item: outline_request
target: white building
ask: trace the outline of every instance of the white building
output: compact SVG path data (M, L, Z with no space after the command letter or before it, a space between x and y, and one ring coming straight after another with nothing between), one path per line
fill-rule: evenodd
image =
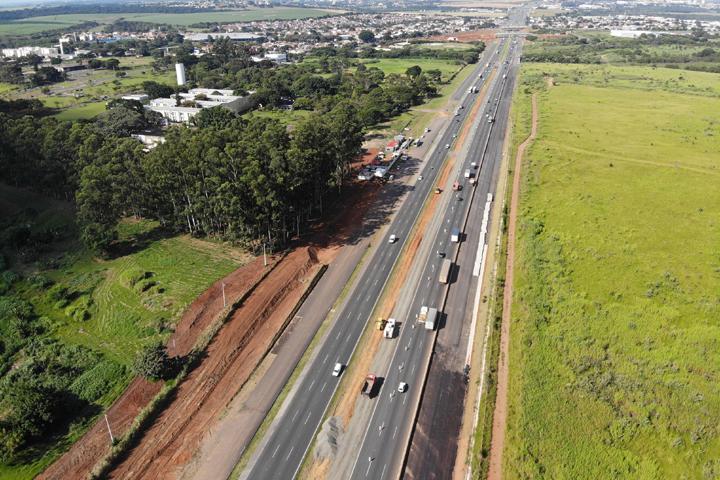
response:
M54 47L23 47L6 49L2 49L2 56L12 58L19 58L34 54L43 57L59 57L60 55L59 49Z
M188 122L204 108L211 108L220 106L236 113L240 113L251 108L249 97L245 97L233 95L233 90L226 90L195 88L186 93L179 93L177 98L159 98L151 100L147 108L152 111L159 113L166 119L171 122Z
M181 86L186 84L186 75L185 68L184 64L180 63L176 63L175 66L177 81L177 86Z
M268 60L278 64L287 63L288 61L287 57L287 53L274 52L265 53L264 56L252 56L251 59L255 62L260 62L264 60Z

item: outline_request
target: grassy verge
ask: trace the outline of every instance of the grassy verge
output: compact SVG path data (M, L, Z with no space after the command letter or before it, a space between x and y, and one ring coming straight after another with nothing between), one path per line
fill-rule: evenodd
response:
M521 91L539 90L541 129L528 153L521 200L510 360L509 418L504 464L506 478L714 478L719 474L720 436L717 426L720 397L715 380L720 374L720 353L715 344L720 332L717 319L720 314L717 246L720 242L720 227L715 220L720 212L720 160L717 154L717 137L720 133L720 103L715 75L666 69L525 64ZM557 80L552 88L544 80L549 77Z

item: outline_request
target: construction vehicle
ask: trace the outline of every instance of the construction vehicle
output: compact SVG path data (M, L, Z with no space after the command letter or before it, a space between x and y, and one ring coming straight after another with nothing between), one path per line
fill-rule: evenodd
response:
M361 394L370 398L372 397L377 377L373 374L368 374L365 379L362 386Z

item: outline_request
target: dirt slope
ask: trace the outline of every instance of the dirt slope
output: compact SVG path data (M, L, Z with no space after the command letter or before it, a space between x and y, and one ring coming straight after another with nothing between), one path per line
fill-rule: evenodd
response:
M224 281L226 297L229 301L233 301L241 296L259 280L263 271L262 258L238 269L215 283L192 303L183 315L168 343L170 355L183 355L188 353L201 333L223 310L222 285ZM91 429L43 473L37 477L42 480L49 479L58 480L86 478L95 464L109 452L110 442L104 418L100 418ZM137 378L133 380L123 395L117 399L107 412L109 422L116 438L120 437L125 433L140 410L157 394L161 387L160 383Z

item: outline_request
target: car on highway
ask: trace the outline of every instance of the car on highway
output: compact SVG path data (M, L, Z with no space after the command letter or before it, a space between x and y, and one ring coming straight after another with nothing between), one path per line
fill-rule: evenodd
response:
M494 122L494 118L493 117L489 117L488 119L488 123L492 123Z
M398 237L394 234L391 234L389 238L389 243L393 244L394 243L396 242L397 238Z
M457 133L453 134L453 138L457 138L457 134L455 134Z
M442 189L438 187L435 190L435 194L440 194L442 193Z
M474 169L478 168L477 167L477 163L475 162L471 162L471 167Z
M343 364L341 363L336 363L334 367L332 372L332 376L337 377L339 377L343 369Z
M418 176L418 181L419 181L423 180L423 176L421 175Z
M425 128L424 132L427 133L428 133L432 130L429 128Z
M398 392L402 393L406 392L408 388L408 384L405 382L400 382L398 386Z
M451 148L450 147L450 144L446 144L445 147L447 149Z
M445 256L445 252L439 251L438 249L437 254L437 256L441 258L444 258Z

